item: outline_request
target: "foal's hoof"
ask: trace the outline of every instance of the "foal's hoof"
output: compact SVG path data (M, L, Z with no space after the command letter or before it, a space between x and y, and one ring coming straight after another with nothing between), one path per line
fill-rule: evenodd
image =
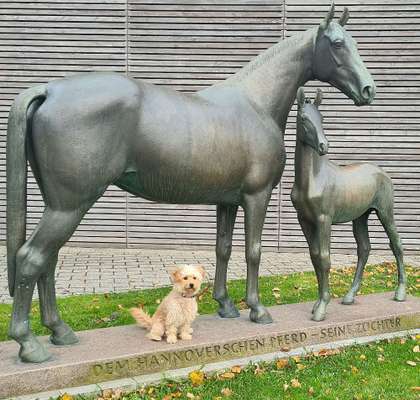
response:
M397 301L402 302L406 300L406 286L402 284L400 285L399 285L395 293L394 300Z
M53 334L50 336L50 340L52 344L57 345L73 345L78 343L79 341L78 337L77 337L73 331L67 324L63 323L61 326L55 329Z
M347 293L342 300L342 304L346 305L350 305L354 304L355 298L355 296L351 293Z
M34 337L29 340L22 343L20 348L19 355L21 361L28 363L41 363L46 361L50 359L51 355L41 343Z
M224 302L220 307L218 311L219 316L223 318L236 318L240 316L240 314L238 310L235 306L233 302L229 299Z
M250 320L256 323L263 324L269 324L273 322L273 320L269 312L263 307L260 307L255 309L251 309L250 314Z

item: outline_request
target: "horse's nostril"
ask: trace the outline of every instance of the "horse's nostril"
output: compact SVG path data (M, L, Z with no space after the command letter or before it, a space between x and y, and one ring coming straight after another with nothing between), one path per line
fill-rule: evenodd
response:
M373 90L372 86L365 86L362 91L362 94L365 99L371 99L373 96Z

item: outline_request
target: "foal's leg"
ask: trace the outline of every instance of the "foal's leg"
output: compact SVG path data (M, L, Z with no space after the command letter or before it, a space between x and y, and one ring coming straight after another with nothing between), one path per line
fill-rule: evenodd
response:
M318 321L325 319L326 312L326 308L330 300L329 279L329 273L331 265L330 258L330 247L331 225L331 217L322 214L318 219L313 238L313 242L310 248L311 257L314 267L317 272L319 297L318 303L314 307L312 319Z
M219 315L224 318L234 318L240 315L232 300L229 298L226 286L227 273L227 269L232 247L232 237L238 206L222 205L217 205L217 230L216 253L216 269L213 296L214 299L219 303L220 307L218 311Z
M389 239L391 249L395 257L397 265L398 275L398 285L395 294L394 299L397 301L404 301L406 298L406 291L407 279L404 265L403 260L403 251L399 235L396 228L394 220L393 210L393 206L392 204L384 209L378 209L377 212L379 219L385 230Z
M261 253L261 238L267 206L271 195L271 186L270 188L256 194L250 195L244 195L245 226L246 244L247 278L247 289L246 302L251 309L250 316L251 321L264 324L272 322L272 318L268 311L261 303L259 299L258 276Z
M24 362L41 362L46 360L51 356L30 330L29 315L35 283L47 275L51 278L51 270L56 261L58 250L68 239L75 230L86 210L56 211L47 207L40 222L28 241L17 251L16 262L16 286L9 335L21 345L19 356ZM72 334L71 330L59 318L55 302L55 296L51 294L52 284L50 279L49 283L45 281L41 283L41 311L44 321L51 322L51 326L56 337L66 336L70 338Z
M357 248L358 258L356 272L350 289L341 302L344 304L349 305L354 303L354 299L358 291L360 290L363 273L366 263L368 259L371 248L369 237L368 228L368 219L370 214L370 210L358 218L353 221L353 233L357 244Z

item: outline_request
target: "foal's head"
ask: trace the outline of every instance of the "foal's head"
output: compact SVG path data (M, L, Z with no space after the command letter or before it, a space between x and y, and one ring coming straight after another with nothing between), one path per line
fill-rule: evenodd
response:
M328 141L324 133L322 123L323 118L318 108L322 101L322 92L319 88L313 104L305 95L303 87L299 87L297 94L297 102L298 106L297 119L297 140L312 147L320 156L324 155L328 153Z
M349 16L347 8L346 7L338 23L333 21L334 13L334 4L333 4L324 20L320 25L317 31L314 47L313 66L314 77L322 81L327 82L334 86L355 102L354 103L358 106L369 104L373 101L375 94L375 84L371 75L364 64L358 52L357 43L348 32L344 28Z

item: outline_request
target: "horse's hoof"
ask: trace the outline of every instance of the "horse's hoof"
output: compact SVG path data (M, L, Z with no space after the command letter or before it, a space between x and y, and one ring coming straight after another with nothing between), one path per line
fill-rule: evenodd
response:
M52 344L61 346L66 345L73 345L78 343L79 341L78 337L77 337L73 331L67 324L63 323L63 325L56 329L54 333L50 336L50 340Z
M325 319L326 315L326 313L324 312L315 311L312 316L312 320L317 322L322 321Z
M255 309L251 309L250 314L250 320L253 322L261 324L269 324L273 322L273 320L269 312L263 307Z
M19 352L19 356L22 362L31 363L41 363L46 361L50 359L51 355L46 349L35 337L30 340L23 343L22 344Z
M238 310L233 303L230 299L226 301L220 307L218 311L219 316L223 318L237 318L241 315L240 314Z
M342 300L342 304L346 305L350 305L354 304L354 300L355 301L354 295L350 294L347 294Z
M406 289L405 285L398 287L395 293L394 300L397 301L402 302L406 300Z
M316 310L318 307L320 303L320 300L318 300L314 303L311 313L313 314Z

